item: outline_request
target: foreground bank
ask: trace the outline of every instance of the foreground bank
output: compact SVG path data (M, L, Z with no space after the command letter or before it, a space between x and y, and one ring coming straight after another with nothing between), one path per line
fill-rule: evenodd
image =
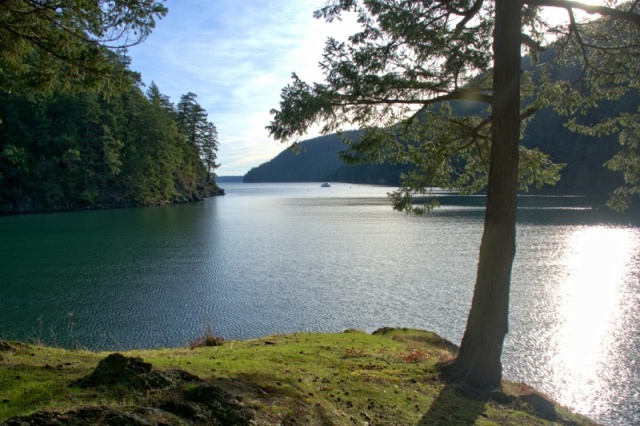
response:
M2 425L45 424L77 425L90 423L144 425L222 424L259 424L411 425L504 424L533 425L557 424L588 425L596 424L587 419L570 413L523 384L505 383L503 392L481 395L440 382L435 364L453 356L454 346L433 333L403 329L382 329L372 334L356 331L334 334L296 334L272 336L261 339L225 342L209 339L214 346L204 346L205 340L199 339L186 348L134 351L118 354L68 350L0 341L0 421Z

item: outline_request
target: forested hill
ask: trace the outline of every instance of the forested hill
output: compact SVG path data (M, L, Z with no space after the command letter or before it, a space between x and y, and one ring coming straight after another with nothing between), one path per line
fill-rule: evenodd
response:
M206 111L197 103L195 94L191 93L182 96L176 106L153 83L145 92L137 85L132 85L129 90L107 96L99 91L76 93L57 91L38 93L27 89L0 92L0 214L143 205L157 205L198 200L221 192L215 181L217 134L214 124L208 121Z
M537 148L550 155L550 159L555 163L567 164L561 172L562 178L555 186L539 190L529 189L533 192L564 194L606 195L622 183L622 175L611 171L602 165L620 150L620 145L615 134L599 137L591 137L570 131L565 125L564 117L559 116L551 110L541 110L527 126L522 143L529 148ZM270 161L250 170L245 176L245 182L286 182L333 181L361 183L398 185L401 171L406 171L408 166L395 166L390 164L374 165L367 164L355 166L343 164L336 153L347 148L337 135L332 134L300 143L301 152L297 154L287 149ZM634 94L615 102L603 102L591 118L596 119L599 114L603 115L631 109L638 103L638 96Z
M270 161L252 169L244 177L244 182L312 182L325 181L398 185L401 172L408 170L405 166L386 164L369 164L349 165L342 162L337 153L346 150L346 146L338 135L332 134L312 139L299 143L299 153L286 149Z
M48 2L3 1L0 16L0 190L0 214L143 205L155 205L196 200L221 192L215 182L218 136L216 128L191 92L183 95L176 106L153 83L145 90L140 74L129 68L128 48L143 42L168 11L161 1L127 1L63 2L52 8Z

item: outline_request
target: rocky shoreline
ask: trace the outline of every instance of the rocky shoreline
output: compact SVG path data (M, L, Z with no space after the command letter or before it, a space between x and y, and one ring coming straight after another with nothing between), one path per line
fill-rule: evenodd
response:
M163 203L149 204L138 203L129 200L115 199L118 197L111 197L116 201L110 202L100 202L93 205L82 205L78 204L72 205L63 205L44 208L32 205L10 206L12 207L4 206L0 209L0 216L7 216L29 214L51 213L77 211L101 210L138 207L147 207L165 205L183 204L202 201L207 198L225 195L225 190L217 185L208 188L200 185L196 190L191 192L181 191L170 199Z

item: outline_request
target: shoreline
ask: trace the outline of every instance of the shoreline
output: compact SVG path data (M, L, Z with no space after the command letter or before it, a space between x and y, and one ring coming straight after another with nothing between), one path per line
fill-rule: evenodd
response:
M0 217L9 216L14 216L40 214L58 213L87 211L108 210L113 210L129 208L152 207L167 206L192 203L199 202L211 197L222 196L226 195L224 188L216 187L204 193L195 193L190 195L182 194L165 203L151 204L121 203L115 203L111 204L105 203L92 206L80 206L54 207L46 209L26 209L18 210L0 211Z

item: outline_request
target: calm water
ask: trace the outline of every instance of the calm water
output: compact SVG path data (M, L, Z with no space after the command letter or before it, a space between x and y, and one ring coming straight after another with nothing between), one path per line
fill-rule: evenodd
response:
M227 195L196 204L171 207L64 213L0 218L0 338L37 339L56 344L105 350L187 345L188 341L203 334L208 327L227 339L242 339L298 331L340 331L351 327L371 331L383 326L407 326L433 330L459 344L462 335L473 289L483 213L478 207L444 207L423 218L393 212L385 195L389 188L336 184L327 189L315 184L226 184ZM503 357L507 378L529 383L563 403L606 424L640 424L640 223L628 224L629 220L603 218L595 211L571 208L526 208L519 211L518 253L514 267L510 332Z

